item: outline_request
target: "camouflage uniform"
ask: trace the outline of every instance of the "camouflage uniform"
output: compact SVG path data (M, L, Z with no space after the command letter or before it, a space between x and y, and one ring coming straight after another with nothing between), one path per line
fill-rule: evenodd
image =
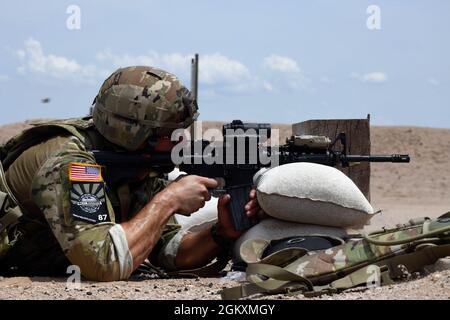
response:
M90 150L121 151L135 151L142 147L150 137L167 136L175 129L188 127L198 115L196 103L189 92L174 75L157 68L139 66L119 69L105 80L94 102L92 118L56 121L35 127L14 138L0 149L1 160L6 172L6 181L24 213L19 224L8 230L9 242L12 246L0 262L1 272L50 275L65 273L68 264L78 265L86 278L95 280L108 281L128 278L133 270L133 259L129 250L125 234L119 223L130 218L144 207L157 192L164 188L165 182L153 173L139 180L135 179L117 186L107 185L104 181L111 181L108 170L97 165ZM183 234L172 219L166 226L160 241L151 254L151 261L169 269L175 269L174 258Z
M31 130L47 131L44 128L54 128L61 124L65 126L77 125L78 129L82 127L89 129L76 136L68 132L60 131L56 136L50 137L27 149L11 164L6 172L6 177L9 185L25 212L25 216L11 232L11 239L18 239L1 263L5 273L15 274L58 275L64 274L68 265L73 264L79 266L84 277L94 280L108 281L128 278L132 271L133 262L124 233L119 223L122 217L131 217L147 204L150 199L165 186L165 181L157 177L146 177L144 181L132 183L124 186L128 193L120 200L121 190L108 188L102 178L95 182L81 181L71 181L70 168L73 163L79 163L81 167L89 167L95 164L95 160L89 150L95 144L102 144L102 148L114 147L97 133L90 120L73 120L52 123L50 127L43 125ZM173 221L166 226L163 235L152 255L158 263L158 252L164 253L164 246L177 232L179 228ZM80 211L83 194L97 200L100 205L89 212ZM24 143L27 139L23 135L16 138L18 144ZM102 213L100 220L95 216ZM159 262L164 264L164 256Z

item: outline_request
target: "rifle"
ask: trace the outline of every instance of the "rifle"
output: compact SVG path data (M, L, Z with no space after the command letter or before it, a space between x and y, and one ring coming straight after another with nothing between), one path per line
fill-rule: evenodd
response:
M327 136L292 136L286 140L286 144L278 146L263 146L271 136L271 124L257 123L244 123L238 119L230 123L223 126L223 142L219 143L202 140L196 141L197 145L182 144L170 153L156 153L148 150L139 153L93 150L92 152L98 164L104 166L110 172L106 176L106 181L113 184L119 181L133 176L135 172L149 169L162 173L169 173L177 165L180 170L187 173L212 178L223 178L225 187L211 191L213 195L228 193L231 197L229 208L234 226L236 230L245 230L257 223L257 218L247 218L244 208L248 200L248 196L253 184L253 177L261 168L297 162L307 162L336 167L338 165L345 167L361 162L381 162L404 163L410 162L410 157L406 154L376 155L347 155L347 141L345 133L340 133L333 141ZM336 150L337 141L343 146L340 150ZM174 152L179 152L178 157L174 157ZM240 149L236 152L235 147L239 145Z

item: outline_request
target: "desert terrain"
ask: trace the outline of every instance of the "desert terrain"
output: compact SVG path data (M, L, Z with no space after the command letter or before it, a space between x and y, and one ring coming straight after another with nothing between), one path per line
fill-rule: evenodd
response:
M450 129L440 129L416 127L391 127L371 126L371 133L372 154L397 153L409 153L411 157L411 164L373 164L371 168L371 203L375 209L381 209L382 213L374 217L369 228L377 228L383 226L391 226L401 222L405 222L414 217L427 216L433 218L450 211ZM0 299L193 299L197 300L220 299L220 290L224 287L236 286L237 282L222 278L192 279L156 279L137 281L127 281L107 283L82 282L80 289L66 288L66 279L36 278L21 277L13 278L0 278ZM331 296L322 296L314 299L450 299L450 258L446 258L427 268L424 273L412 275L409 279L391 286L365 290L353 290ZM29 126L29 122L0 126L0 144L19 131ZM291 297L279 296L254 296L253 299L306 299L301 295ZM281 130L281 136L290 135L290 125L273 125ZM207 126L215 127L221 123L212 122Z

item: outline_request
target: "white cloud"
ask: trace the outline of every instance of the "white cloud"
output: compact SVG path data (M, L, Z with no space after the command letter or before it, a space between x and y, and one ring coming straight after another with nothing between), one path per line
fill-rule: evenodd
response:
M440 84L440 83L437 79L433 77L429 77L427 80L427 82L431 85L435 86L439 86Z
M126 54L117 54L107 50L106 51L100 52L96 54L96 59L101 62L111 66L116 69L118 68L130 66L151 66L160 68L168 71L176 75L181 79L186 80L190 78L190 61L193 55L184 55L179 53L161 54L151 51L145 54L135 55L124 53Z
M311 80L302 73L297 61L291 58L273 54L264 58L263 63L264 68L269 71L266 75L267 79L263 84L263 88L268 91L281 91L287 88L293 90L313 91L309 86Z
M8 75L0 74L0 82L5 82L9 80L10 79Z
M243 81L247 81L252 78L250 73L247 67L239 61L230 59L222 55L216 53L212 55L206 55L201 59L199 64L200 68L200 77L202 77L204 82L208 84L223 83L242 83Z
M137 65L155 66L173 73L179 77L189 86L191 67L191 60L194 55L189 53L161 53L153 51L135 55L128 53L118 54L108 50L98 52L95 56L95 64L84 65L72 58L45 52L40 42L31 38L24 42L24 47L19 49L14 52L20 63L17 69L20 74L31 74L43 76L51 79L70 80L98 85L103 80L115 69L128 66ZM298 63L294 59L273 54L264 58L262 74L254 75L243 62L226 56L220 53L201 55L199 63L199 79L203 92L208 91L213 96L225 92L242 93L259 91L278 92L286 90L295 90L312 91L309 85L311 81L302 73Z
M388 77L385 73L377 71L377 72L366 73L366 74L361 75L357 73L353 72L350 75L351 78L365 83L382 83L387 82L388 78Z
M216 86L220 89L224 89L236 91L245 91L250 89L249 83L253 78L248 68L241 62L227 57L219 53L207 54L201 56L199 62L199 82L209 86ZM119 55L106 51L97 54L96 56L99 61L110 63L117 68L132 65L148 65L158 67L173 73L181 78L186 80L190 78L190 74L191 58L195 55L191 54L172 53L162 54L152 51L142 55L135 55L125 54Z
M23 48L16 51L16 55L21 62L21 64L17 69L20 74L26 74L30 73L43 75L58 79L69 79L91 83L96 83L98 79L104 78L108 72L103 70L98 70L95 66L89 65L81 65L75 60L67 57L50 54L45 54L40 42L32 38L26 40Z
M271 70L290 73L299 73L300 71L297 61L291 58L273 54L269 56L264 58L264 66L269 69Z
M107 67L100 69L93 65L83 65L72 58L45 53L40 42L31 38L24 42L24 47L14 52L20 63L17 70L20 74L35 74L58 79L70 79L97 84L108 76L114 69L134 65L143 65L159 67L175 74L185 81L190 80L191 59L194 54L171 53L163 54L153 51L139 55L127 54L116 54L108 50L103 51L96 54L97 65L102 64ZM200 60L200 70L199 81L210 90L243 92L253 90L259 86L254 83L258 81L256 77L252 76L248 68L242 62L227 57L219 53L201 55Z

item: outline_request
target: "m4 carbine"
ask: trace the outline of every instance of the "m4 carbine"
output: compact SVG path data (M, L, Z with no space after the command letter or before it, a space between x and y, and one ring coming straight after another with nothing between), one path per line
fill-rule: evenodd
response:
M398 154L386 155L347 155L347 143L345 133L340 133L333 141L325 136L293 136L287 139L286 144L277 146L268 146L264 145L271 136L271 124L253 123L244 123L238 119L223 126L223 142L198 141L193 144L180 144L176 146L178 154L174 153L175 149L170 153L159 153L148 151L136 153L92 150L97 163L105 167L108 172L106 176L106 181L113 184L133 176L137 171L150 170L165 173L171 172L176 165L182 171L190 174L213 178L221 178L225 182L222 189L212 190L213 195L228 193L231 197L229 208L234 226L236 230L245 230L257 223L257 218L247 218L244 207L248 201L249 193L253 185L253 176L262 168L297 162L310 162L335 167L339 165L345 167L361 162L381 162L408 163L410 159L409 155ZM337 141L341 143L341 150L336 150Z

